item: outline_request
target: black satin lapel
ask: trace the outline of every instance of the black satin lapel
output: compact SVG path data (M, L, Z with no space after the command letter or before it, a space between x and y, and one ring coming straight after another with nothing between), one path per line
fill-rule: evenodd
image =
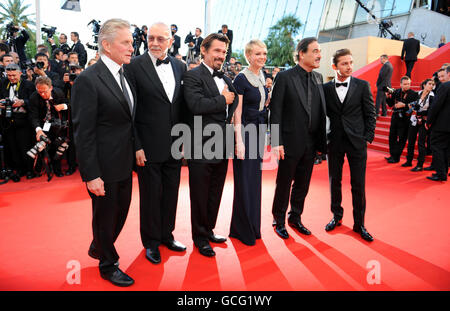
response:
M140 64L146 74L151 82L154 84L159 91L163 97L171 102L168 98L163 85L158 75L151 59L147 52L145 56Z
M308 108L306 94L302 84L298 73L293 74L293 78L294 86L300 98L300 101L308 115L310 115L310 112Z
M326 105L324 93L323 88L323 84L318 78L318 76L313 73L314 79L313 78L313 83L318 87L321 99L321 103L324 113L326 110Z
M202 63L201 67L203 71L203 78L211 92L213 96L219 96L220 94L219 90L210 72L206 66Z
M180 92L182 76L180 71L174 60L170 55L169 58L173 71L175 79L175 86L174 95L172 100L174 101L178 96L179 91Z
M344 103L350 101L352 96L355 92L357 88L357 84L355 79L351 78L350 81L349 89L345 100Z

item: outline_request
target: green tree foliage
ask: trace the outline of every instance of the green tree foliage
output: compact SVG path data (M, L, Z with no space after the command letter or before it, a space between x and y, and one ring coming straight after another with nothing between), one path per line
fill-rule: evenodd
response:
M269 29L269 33L265 41L268 51L268 65L275 66L284 66L287 64L291 66L295 65L293 54L294 56L295 46L294 39L298 34L302 25L299 19L292 15L285 16Z

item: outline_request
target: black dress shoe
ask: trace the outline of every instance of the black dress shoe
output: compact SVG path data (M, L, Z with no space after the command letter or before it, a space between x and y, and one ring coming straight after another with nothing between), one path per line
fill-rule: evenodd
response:
M130 286L134 284L134 280L118 268L114 271L109 273L101 273L101 277L106 280L110 281L113 284L117 286L124 287Z
M277 234L279 236L284 239L288 239L289 237L289 235L284 225L279 225L275 226L275 231Z
M64 177L64 174L60 171L54 171L54 175L58 177Z
M179 242L174 240L167 242L163 242L163 246L164 245L169 249L173 251L179 252L183 252L186 251L186 246L185 246Z
M406 162L400 166L404 167L412 167L412 162L408 161Z
M423 167L417 166L415 168L411 169L412 172L416 172L423 171Z
M201 255L208 257L214 257L216 255L214 251L210 245L210 244L206 242L207 243L198 246L196 245Z
M311 232L300 222L302 221L296 221L294 222L288 221L289 226L290 226L295 229L302 234L307 235L311 235Z
M341 226L342 224L342 220L339 220L335 218L334 218L326 225L325 229L327 232L330 231L334 230L336 226Z
M227 239L225 237L218 235L213 234L208 238L210 242L217 243L223 243L227 241Z
M159 264L161 262L161 258L160 253L158 247L154 248L150 248L146 249L146 258L151 262L155 264Z
M394 159L391 157L386 157L384 158L388 161Z
M447 178L442 178L435 174L431 175L433 176L428 176L427 179L434 181L447 181Z
M394 164L399 162L399 160L391 158L391 160L390 158L387 162L390 164Z
M26 174L26 178L29 180L30 179L32 179L36 177L35 173L31 172L27 172Z
M18 174L14 174L11 176L11 180L12 180L16 183L20 181L20 176Z
M69 168L65 173L66 176L69 176L75 173L76 172L76 168Z
M424 171L434 171L435 170L433 166L431 165L428 167L424 168Z
M372 242L374 240L372 236L369 234L364 226L354 226L353 229L354 232L359 233L360 233L362 238L367 241L370 242Z

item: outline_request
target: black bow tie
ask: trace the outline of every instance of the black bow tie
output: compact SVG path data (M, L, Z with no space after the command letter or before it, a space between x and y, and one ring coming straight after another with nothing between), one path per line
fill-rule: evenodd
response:
M340 86L347 87L348 85L348 83L346 82L344 83L336 83L336 88L342 87Z
M156 64L156 66L160 66L162 64L169 64L170 62L169 58L168 57L163 60L157 59Z
M213 78L216 77L218 77L222 79L224 77L224 73L225 72L221 71L214 70L213 74Z

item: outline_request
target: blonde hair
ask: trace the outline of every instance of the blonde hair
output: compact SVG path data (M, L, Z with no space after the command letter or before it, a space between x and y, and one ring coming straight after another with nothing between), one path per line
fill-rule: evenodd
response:
M104 53L104 49L102 43L103 41L112 42L116 36L117 30L127 28L125 29L130 29L130 26L131 27L129 22L125 20L116 18L118 19L111 19L105 22L101 27L99 33L98 41L99 53L102 54Z
M252 40L246 44L245 49L245 54L246 56L250 54L253 50L254 46L259 46L259 47L267 49L267 47L265 43L258 39L254 39Z

